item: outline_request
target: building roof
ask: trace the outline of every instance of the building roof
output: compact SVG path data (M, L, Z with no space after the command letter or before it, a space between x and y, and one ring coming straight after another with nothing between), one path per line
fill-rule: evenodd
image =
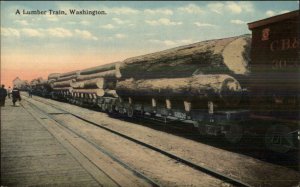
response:
M271 24L277 22L282 21L284 20L293 18L299 16L299 10L295 10L295 11L290 12L275 16L260 20L254 22L248 23L248 28L251 30L258 27Z

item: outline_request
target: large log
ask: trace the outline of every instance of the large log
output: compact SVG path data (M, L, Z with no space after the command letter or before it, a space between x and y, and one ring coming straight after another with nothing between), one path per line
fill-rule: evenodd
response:
M67 81L70 80L78 78L77 77L77 75L71 75L69 76L63 77L59 77L58 80L57 78L55 82Z
M52 89L53 88L64 87L71 87L71 83L75 81L76 80L66 80L68 81L55 82L51 84Z
M54 79L55 81L58 77L59 79L60 74L61 73L52 73L48 75L48 80Z
M77 82L72 82L70 85L73 87L71 88L78 89L95 89L99 88L103 89L105 83L103 78L95 78L97 79L93 79Z
M242 36L213 40L205 41L192 44L158 52L136 57L126 59L123 62L116 65L116 77L126 79L132 77L136 79L157 78L167 78L186 77L199 74L227 73L238 74L247 74L248 72L247 66L249 61L250 35L242 35Z
M76 79L78 75L76 74L72 75L63 77L59 77L56 81L57 82L65 81L69 80Z
M60 74L59 78L60 76L60 78L65 77L72 76L73 75L77 75L81 72L79 70L75 70L75 71L68 72Z
M73 89L72 92L74 93L78 93L91 94L95 94L100 97L104 96L105 92L103 89Z
M153 79L141 80L127 79L127 80L118 82L116 90L118 95L122 97L139 97L178 98L184 100L197 100L201 99L222 100L228 104L235 104L239 101L241 90L242 92L239 82L235 79L229 75L221 74L214 75L210 74L211 75L198 75L191 77L185 78ZM234 100L231 99L234 95Z
M115 79L116 77L115 78L116 71L114 70L107 70L109 71L105 71L97 73L85 75L79 75L76 79L77 81L81 81L97 78Z
M106 71L114 70L115 68L115 64L118 62L114 62L114 63L107 64L94 67L85 69L80 71L80 75L86 75L98 73Z
M116 80L112 80L104 78L96 78L94 79L93 79L81 81L72 82L71 85L73 88L78 89L94 89L98 88L105 89L115 89L116 84Z

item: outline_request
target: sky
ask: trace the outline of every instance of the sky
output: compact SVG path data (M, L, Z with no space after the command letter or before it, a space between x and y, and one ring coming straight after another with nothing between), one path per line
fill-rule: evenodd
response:
M48 74L56 72L65 72L82 69L104 64L123 60L127 58L206 40L242 35L252 33L248 30L247 23L298 9L299 5L298 1L189 1L158 1L154 2L148 1L143 2L135 1L121 1L117 2L107 1L48 1L44 2L34 1L17 1L9 2L1 1L1 83L12 87L12 80L17 76L24 80L30 81L35 78L40 77L47 79ZM71 14L69 10L86 11L98 11L98 15L87 14L75 15ZM44 11L46 14L27 14L33 11ZM54 11L61 11L55 15Z

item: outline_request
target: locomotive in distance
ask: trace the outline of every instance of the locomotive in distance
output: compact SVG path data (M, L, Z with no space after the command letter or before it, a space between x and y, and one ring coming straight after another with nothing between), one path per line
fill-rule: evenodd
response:
M248 35L205 41L127 59L123 61L71 72L50 74L47 80L36 79L31 82L31 86L36 94L50 97L82 106L98 107L105 112L116 112L132 117L134 116L159 120L168 123L175 120L193 124L198 130L200 134L217 135L224 135L229 142L236 143L240 141L244 133L249 132L263 134L266 147L273 151L283 153L299 149L300 129L298 125L299 119L299 68L273 68L273 61L289 59L292 64L299 63L299 44L293 43L289 49L273 52L271 45L286 38L296 38L297 43L299 39L299 11L295 11L247 24L252 32L252 37Z

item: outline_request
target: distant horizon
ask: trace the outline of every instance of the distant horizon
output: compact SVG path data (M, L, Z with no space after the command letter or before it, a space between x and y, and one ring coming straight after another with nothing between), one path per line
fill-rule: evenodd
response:
M41 77L45 80L50 73L63 73L75 70L79 70L124 60L133 57L207 40L231 37L252 33L248 30L247 23L263 19L287 12L297 10L299 5L298 1L233 1L229 2L221 1L185 1L163 2L133 2L129 1L119 2L108 1L90 2L42 2L36 1L32 2L20 1L11 2L7 1L1 2L1 84L12 87L12 80L17 77L30 82L34 78ZM70 9L76 9L81 15L70 14ZM24 14L26 11L40 14ZM98 14L92 15L93 12Z

